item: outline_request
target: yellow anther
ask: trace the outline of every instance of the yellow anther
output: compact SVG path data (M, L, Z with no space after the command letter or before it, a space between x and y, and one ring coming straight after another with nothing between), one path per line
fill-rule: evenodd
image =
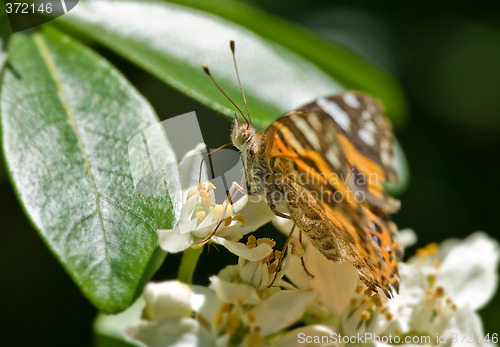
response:
M207 191L203 190L201 190L199 194L202 199L206 199L209 198L209 193L208 195Z
M263 244L264 243L268 244L272 249L276 244L276 243L273 239L269 238L260 238L258 239L257 240L257 245Z
M212 182L208 182L208 190L215 190L216 188L216 187Z
M393 319L393 316L390 312L386 312L385 314L385 318L389 321Z
M456 304L452 304L452 309L453 311L457 311L458 309L457 305Z
M256 246L256 237L252 235L250 235L247 240L247 243L246 244L249 249L255 248Z
M440 298L444 297L446 293L445 294L445 289L443 287L439 286L435 289L435 295L439 298Z
M282 252L278 250L275 250L274 255L275 259L280 259L282 254Z
M231 335L235 333L240 324L240 320L238 315L236 312L232 312L234 313L229 314L228 319L227 321L228 325L226 329L226 333Z
M368 321L371 317L371 316L370 312L366 311L363 311L361 314L361 320L366 321Z
M253 311L248 311L247 314L248 318L251 323L253 323L257 320L256 319L255 315Z
M238 222L242 225L246 224L246 221L243 216L239 215L237 215L232 217L233 220Z
M200 221L204 220L206 216L206 215L205 211L200 211L196 213L196 215Z
M260 333L256 331L256 332L250 335L247 341L247 346L250 347L259 347L264 345L265 339Z
M365 290L364 293L366 296L371 296L373 294L372 290L368 288L368 289Z
M375 294L375 295L371 297L372 302L378 307L381 307L384 303L384 301L380 295L381 294Z
M357 300L358 302L357 298L353 298L350 300L350 304L353 306L356 306Z
M200 182L197 187L197 190L200 191L205 189L205 188L204 184Z
M230 311L230 304L228 303L224 303L216 313L214 316L214 325L217 326L217 327L222 325L224 321L224 315Z
M226 217L228 218L225 218L224 222L224 226L226 227L230 225L232 221L232 218L230 217Z
M356 293L358 293L358 294L362 292L364 288L362 285L358 285L356 289Z
M277 266L276 262L274 262L270 265L269 266L269 273L272 273L270 274L277 272Z
M214 214L214 219L218 220L222 218L223 216L224 209L222 205L218 204L216 205L215 205L213 210Z
M188 191L187 198L188 199L195 195L197 193L197 189L193 187L194 188L192 188Z
M426 246L417 250L416 252L417 256L422 257L428 257L434 255L438 252L439 248L438 244L436 243L431 243Z

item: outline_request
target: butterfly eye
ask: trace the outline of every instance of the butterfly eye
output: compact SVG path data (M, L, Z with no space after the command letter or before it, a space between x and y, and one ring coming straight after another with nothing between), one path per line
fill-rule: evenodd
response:
M242 131L241 136L243 144L244 143L248 142L248 141L250 138L251 134L250 132L245 130L246 131Z

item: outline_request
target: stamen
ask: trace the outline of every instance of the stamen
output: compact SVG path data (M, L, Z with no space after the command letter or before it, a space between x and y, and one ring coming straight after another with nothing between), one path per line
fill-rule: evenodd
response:
M434 255L439 251L439 247L437 243L431 243L426 246L417 250L416 252L417 256L422 257L428 257Z
M193 196L197 193L197 189L194 187L192 187L189 191L187 195L186 201L187 200Z
M235 334L240 324L240 320L238 314L235 312L234 312L230 314L227 320L228 324L226 328L226 333L230 335Z
M216 187L213 183L209 181L208 184L208 188L209 192L211 190L215 190L216 188Z
M445 296L445 289L443 287L439 286L435 289L435 295L439 298L441 298Z
M200 211L196 213L196 215L200 221L203 221L205 219L206 215L205 211Z
M214 219L218 220L222 218L223 216L224 209L222 205L220 204L216 204L213 208L214 215Z
M237 221L238 222L242 225L246 224L246 221L243 216L239 215L237 215L232 217L233 221Z
M256 247L257 246L256 241L256 237L254 235L250 235L247 240L246 246L248 247L246 248L252 249Z
M386 312L385 314L385 318L389 321L391 321L393 319L393 315L389 312Z
M356 293L359 294L363 291L364 287L362 285L358 285L356 289Z
M357 300L357 298L352 298L350 301L350 303L352 306L356 306Z
M260 331L255 331L254 333L250 335L247 341L247 346L250 347L256 347L263 346L265 341L265 339L260 333Z
M259 245L265 243L271 246L271 248L275 248L273 247L277 244L276 243L273 239L269 238L259 238L257 241L257 245Z
M366 311L363 311L361 314L361 320L366 321L368 321L371 317L371 316L370 312Z
M251 323L253 323L257 320L256 319L255 315L253 311L248 311L247 314L248 318Z
M226 227L230 225L232 221L232 218L230 217L226 217L228 218L225 218L224 222L224 226Z
M385 303L380 295L381 294L377 294L373 296L372 295L371 299L375 306L380 307Z

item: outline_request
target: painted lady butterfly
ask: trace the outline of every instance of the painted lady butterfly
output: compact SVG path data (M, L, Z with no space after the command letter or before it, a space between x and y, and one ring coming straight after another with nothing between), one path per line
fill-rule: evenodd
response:
M388 216L399 209L399 202L385 193L381 181L395 182L397 178L392 165L393 136L389 122L382 116L383 108L374 98L360 92L346 92L327 98L323 98L292 111L277 119L261 134L253 128L247 106L247 116L228 98L246 120L242 123L235 112L232 134L232 143L240 150L245 167L245 173L251 194L262 194L266 199L271 210L278 216L293 220L294 224L291 233L296 226L308 236L314 246L327 258L336 261L348 260L357 268L361 279L370 289L376 292L380 289L389 297L399 290L398 261L402 256L402 249L395 240L396 227ZM245 105L246 101L239 78L236 62L234 40L230 44L238 79ZM207 67L202 67L219 90L227 97L214 80Z

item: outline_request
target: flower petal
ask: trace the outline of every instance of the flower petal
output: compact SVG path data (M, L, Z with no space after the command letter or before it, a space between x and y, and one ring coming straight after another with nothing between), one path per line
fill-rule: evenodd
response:
M242 225L233 233L226 235L228 237L244 235L257 229L270 221L274 218L274 214L269 207L264 197L259 195L257 196L253 196L245 195L234 204L234 213L243 217L246 223Z
M151 282L147 284L143 295L145 299L146 303L143 313L145 318L149 320L159 320L166 317L188 317L191 313L191 290L189 286L178 281L168 281L157 283Z
M223 246L227 249L232 253L247 260L252 261L258 261L263 259L272 253L273 249L267 243L263 243L254 248L248 248L245 244L238 242L231 241L215 236L210 240Z
M211 283L208 287L214 290L218 298L224 302L229 303L235 304L241 301L245 304L255 305L262 301L261 300L258 295L255 288L249 285L224 281L220 279L216 276L212 276L210 279Z
M500 255L499 246L497 242L483 233L475 233L449 251L439 270L436 285L440 285L446 289L447 293L454 301L458 307L464 307L468 306L474 310L481 308L491 299L495 292L498 282L497 268Z
M160 247L164 250L170 253L176 253L181 252L190 247L193 243L192 237L190 233L180 233L179 228L177 227L173 229L157 230L158 236L158 242Z
M204 153L206 153L206 146L204 143L200 143L195 146L195 148L189 151L184 155L179 164L179 170L181 181L181 187L184 189L189 189L189 188L197 185L199 181L199 172ZM209 179L204 170L202 173L201 182L207 182Z
M262 302L253 309L256 319L256 323L261 329L261 334L265 336L275 333L282 329L287 327L300 319L316 297L316 293L311 290L306 291L294 290L284 290L274 294L269 298Z
M130 339L137 340L141 342L143 346L154 347L170 347L201 346L213 346L214 342L212 337L209 332L202 327L197 321L191 318L178 318L170 317L157 321L142 321L137 324L132 326L127 329L126 334Z

